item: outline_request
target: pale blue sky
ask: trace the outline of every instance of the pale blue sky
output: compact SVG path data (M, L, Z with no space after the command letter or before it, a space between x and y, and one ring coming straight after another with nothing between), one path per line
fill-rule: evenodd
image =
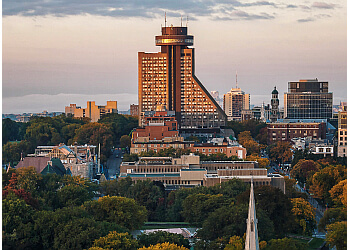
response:
M179 25L182 14L184 26L189 15L189 31L194 37L194 44L196 59L196 74L208 90L218 90L221 96L235 86L235 72L238 71L238 85L247 93L251 93L251 104L259 104L270 101L270 93L275 85L279 91L282 104L288 81L315 78L324 81L329 81L329 90L334 93L334 105L346 100L346 1L276 1L231 1L227 0L215 1L160 1L114 1L110 0L92 1L65 0L59 1L45 1L3 0L3 113L41 112L42 110L55 111L64 111L64 106L72 102L85 107L87 100L95 100L97 104L104 105L107 100L118 100L118 110L127 110L130 103L137 103L137 51L156 52L160 49L154 45L154 36L160 34L160 28L164 21L164 12L167 12L168 24Z

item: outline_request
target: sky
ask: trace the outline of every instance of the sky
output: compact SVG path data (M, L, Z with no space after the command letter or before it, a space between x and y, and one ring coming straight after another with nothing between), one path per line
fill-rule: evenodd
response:
M347 63L346 21L347 11L346 0L305 1L301 0L242 1L218 0L180 0L176 1L154 0L143 1L139 0L119 1L113 0L31 0L2 0L2 57L2 113L42 112L44 110L51 112L64 112L64 107L72 103L86 108L86 101L96 101L96 105L105 105L107 100L118 100L118 110L128 110L130 104L138 102L138 82L137 55L138 51L157 52L161 49L155 46L155 36L160 34L166 11L167 25L179 26L183 15L183 25L188 25L188 33L194 36L195 60L195 74L209 91L218 90L221 96L236 85L236 71L239 87L251 96L251 104L258 105L270 102L272 89L276 86L283 106L283 93L287 91L288 82L303 79L317 79L329 82L329 91L333 93L333 103L338 105L340 101L346 101Z

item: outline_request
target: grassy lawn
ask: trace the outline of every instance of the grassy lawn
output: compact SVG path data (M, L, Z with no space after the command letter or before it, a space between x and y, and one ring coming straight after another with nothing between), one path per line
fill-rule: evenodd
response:
M312 238L312 239L309 244L308 242L310 241L308 239L304 239L298 238L298 235L291 235L288 237L296 240L302 243L304 243L308 244L308 250L313 250L317 249L322 246L323 242L324 244L324 239L318 238ZM307 238L309 237L301 236Z
M323 242L324 244L324 239L318 238L313 238L311 242L309 244L309 248L307 248L311 250L313 249L317 249L322 246Z

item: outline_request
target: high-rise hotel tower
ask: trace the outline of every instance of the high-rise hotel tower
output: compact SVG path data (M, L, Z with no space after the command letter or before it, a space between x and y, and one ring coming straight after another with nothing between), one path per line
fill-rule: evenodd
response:
M162 35L154 37L156 46L161 46L161 52L155 53L138 52L138 58L139 110L139 125L144 126L144 114L148 111L155 111L158 105L162 105L169 111L175 111L175 116L180 129L217 128L226 124L226 116L224 112L208 91L205 88L195 75L194 54L194 48L187 48L193 45L193 36L187 34L187 27L171 27L162 27Z

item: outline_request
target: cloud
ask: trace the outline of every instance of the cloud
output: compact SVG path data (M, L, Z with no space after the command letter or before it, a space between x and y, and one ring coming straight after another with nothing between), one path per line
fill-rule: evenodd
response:
M91 15L108 16L119 18L133 17L150 18L158 18L166 12L169 17L178 17L182 15L189 15L193 21L197 17L203 16L212 17L218 16L231 20L233 18L221 16L240 8L247 8L255 6L269 6L277 8L275 3L268 1L258 1L250 3L245 3L235 0L220 0L216 1L210 0L185 0L171 1L149 0L145 1L139 0L120 1L110 0L87 0L83 1L79 0L62 0L58 1L38 0L29 1L27 0L3 0L3 16L17 15L28 16L42 16L51 15L61 17L71 15L83 15L87 14ZM242 19L271 19L272 15L266 14L255 14L241 15ZM236 15L235 21L240 16Z
M276 18L272 15L265 13L255 14L251 14L247 12L239 10L235 10L230 13L226 13L226 15L224 16L215 16L212 20L218 21L222 21L241 20L261 20L272 19Z
M298 6L291 4L290 4L285 7L287 8L298 8Z
M323 2L314 2L311 7L315 8L326 9L334 9L336 5L334 4L330 4Z
M296 20L301 23L316 21L315 20L315 19L310 17L310 18L300 19Z

